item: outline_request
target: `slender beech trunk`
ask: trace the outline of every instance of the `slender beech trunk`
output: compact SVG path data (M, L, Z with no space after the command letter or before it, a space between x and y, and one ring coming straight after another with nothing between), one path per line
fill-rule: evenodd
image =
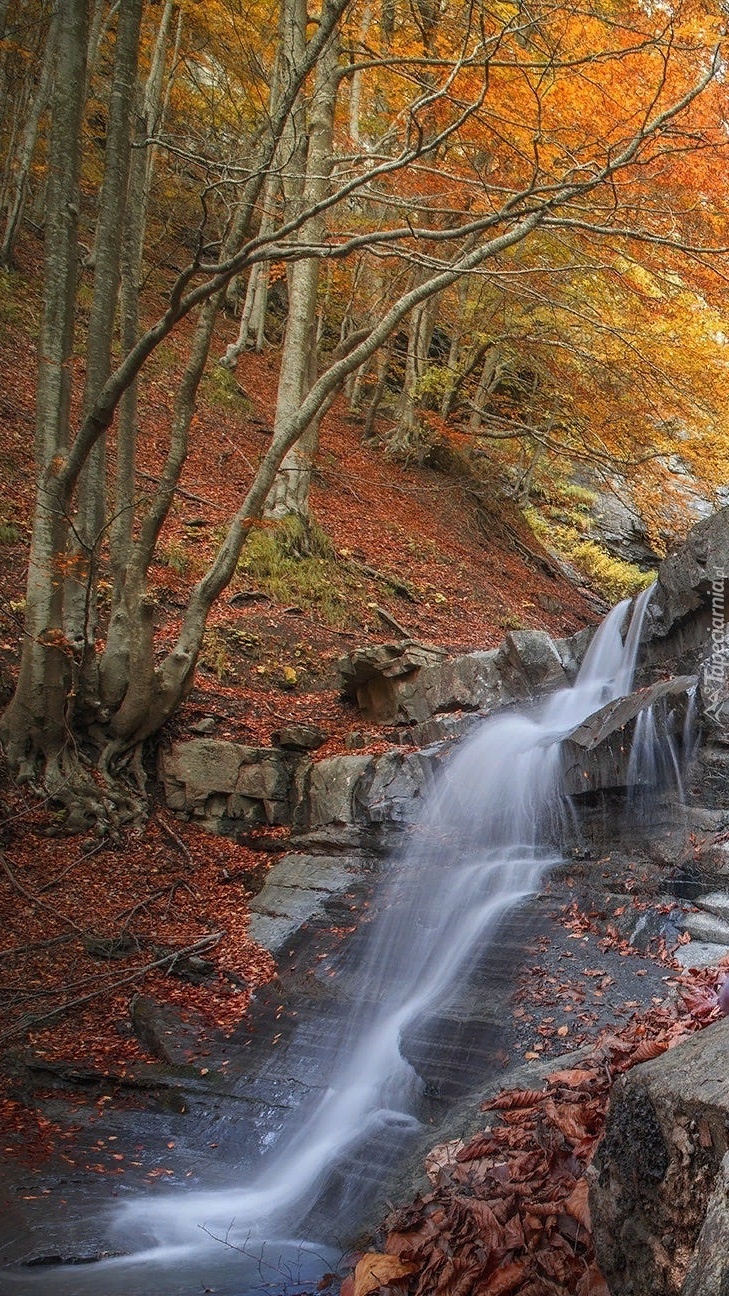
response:
M13 698L0 723L0 735L11 763L21 774L30 773L30 762L39 751L45 755L47 781L52 789L63 779L64 751L68 739L69 709L75 665L72 648L63 636L63 572L58 568L65 550L69 501L58 488L56 462L68 445L75 296L78 255L79 186L88 12L86 0L58 0L59 23L58 58L49 153L50 172L45 247L45 290L39 354L35 462L37 501L33 522L26 602L25 638L18 684Z
M273 437L294 410L300 407L316 376L316 316L319 261L313 256L294 263L289 276L289 306L280 371ZM306 208L317 203L326 195L331 170L334 115L339 84L338 70L339 40L333 37L318 66L309 119L309 145L306 163L306 173L301 200ZM318 445L320 414L307 428L303 436L290 450L283 461L267 504L267 514L275 519L293 515L308 523L311 472ZM299 237L302 242L318 244L324 235L324 221L315 217L302 227Z
M142 7L142 0L126 0L121 7L117 29L114 68L110 97L105 163L96 232L94 281L86 347L86 374L83 397L83 414L88 415L110 374L112 345L120 278L121 249L131 148L131 118L136 82ZM98 550L106 524L106 438L102 434L90 451L79 482L78 503L74 525L75 561L69 575L64 611L66 635L82 654L82 686L87 696L95 698L96 686L87 676L95 674L96 588Z
M57 9L52 15L46 38L36 91L26 118L17 153L14 192L9 205L5 229L0 247L0 263L6 267L13 264L15 246L22 220L41 118L49 104L52 90L57 45L59 14Z
M406 457L417 448L421 434L421 427L418 415L418 383L425 371L435 322L437 299L426 301L411 313L403 388L397 422L392 432L388 437L388 446L393 454ZM419 277L424 280L425 274Z
M135 143L131 155L126 202L126 215L121 253L120 318L120 341L123 354L128 354L139 339L140 299L144 242L154 163L148 155L152 147L146 143L157 129L163 113L162 96L166 53L173 11L173 0L166 0L160 21L149 72L141 95ZM110 529L111 544L112 608L120 595L131 549L134 518L138 388L136 379L124 393L119 404L114 505ZM182 17L181 13L176 37L179 41Z
M473 433L477 433L481 425L489 394L493 390L503 371L503 361L498 347L491 345L485 354L477 388L474 398L472 411L469 422L469 430Z

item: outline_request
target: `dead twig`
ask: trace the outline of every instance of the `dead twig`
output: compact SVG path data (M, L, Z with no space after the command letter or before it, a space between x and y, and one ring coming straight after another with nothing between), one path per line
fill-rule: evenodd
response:
M68 916L60 912L50 905L41 900L24 886L15 875L10 866L4 853L0 851L0 864L14 887L22 895L33 905L52 915L55 919L67 923L80 936L84 930Z
M389 613L384 609L376 605L375 610L383 622L392 629L393 629L404 639L412 639L411 633Z
M89 850L78 856L57 875L39 889L39 895L57 886L66 876L71 871L80 863L93 856L108 845L108 842L103 838Z
M29 1015L17 1022L8 1030L0 1034L0 1044L37 1026L47 1024L75 1008L83 1005L105 993L142 978L149 972L162 968L172 969L179 959L213 948L222 938L224 932L215 932L188 946L172 952L128 973L123 977L96 984L95 989L86 994L67 1001L43 1013Z
M161 830L181 853L189 866L193 868L194 862L188 848L184 842L174 831L161 817L157 816L156 821Z
M126 930L135 914L150 904L164 896L169 892L168 903L165 916L169 911L169 906L178 887L185 887L192 895L196 894L194 889L185 879L176 879L175 881L159 889L148 896L114 915L115 922L124 918L122 932Z
M193 502L201 504L219 511L223 511L223 505L199 496L177 485L174 489L176 494ZM137 469L139 476L156 484L161 486L161 479L153 474Z

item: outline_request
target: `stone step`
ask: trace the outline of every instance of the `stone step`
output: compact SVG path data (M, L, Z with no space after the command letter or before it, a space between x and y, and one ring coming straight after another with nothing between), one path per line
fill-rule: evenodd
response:
M692 940L725 946L729 945L729 922L719 917L712 911L700 911L686 913L681 921L684 929L690 936Z
M692 940L688 944L678 947L673 953L673 958L683 967L687 969L709 967L716 967L729 953L729 945L725 945Z
M695 902L697 907L704 910L729 924L729 893L716 891L703 896L699 896Z

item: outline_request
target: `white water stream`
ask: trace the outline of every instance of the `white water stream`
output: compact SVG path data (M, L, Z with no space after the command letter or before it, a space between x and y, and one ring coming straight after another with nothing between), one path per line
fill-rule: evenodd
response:
M629 601L612 610L594 636L574 686L554 693L531 710L509 710L486 721L450 758L369 936L358 980L358 1000L343 1038L331 1040L330 1086L319 1101L284 1128L251 1182L242 1168L238 1185L222 1190L151 1194L120 1206L115 1247L133 1254L75 1270L72 1278L45 1274L43 1290L175 1296L189 1288L164 1276L173 1272L207 1277L206 1260L222 1238L259 1259L252 1264L259 1276L223 1288L240 1294L284 1289L265 1268L280 1271L284 1261L269 1258L295 1246L304 1278L308 1243L284 1241L305 1233L305 1218L343 1156L356 1163L356 1147L370 1135L398 1138L417 1127L422 1082L401 1052L402 1033L446 1004L455 982L470 971L506 912L537 889L546 870L559 859L562 821L568 807L560 791L560 740L603 704L630 691L649 590L637 600L625 641L622 637Z

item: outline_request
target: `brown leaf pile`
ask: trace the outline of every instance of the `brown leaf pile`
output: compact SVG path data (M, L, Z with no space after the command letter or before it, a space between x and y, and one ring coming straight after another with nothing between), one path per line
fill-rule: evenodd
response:
M416 1296L608 1296L608 1290L594 1259L586 1172L603 1129L613 1078L640 1062L653 1058L718 1017L716 983L724 974L704 969L675 977L676 998L657 1005L617 1033L604 1034L578 1066L549 1073L542 1089L507 1090L482 1106L494 1122L466 1143L457 1140L434 1149L425 1165L434 1189L388 1217L384 1253L412 1267L409 1277L404 1270L373 1269L373 1252L367 1255L368 1272L382 1273L379 1292L398 1290ZM356 1284L350 1277L342 1287L342 1296L353 1296Z

